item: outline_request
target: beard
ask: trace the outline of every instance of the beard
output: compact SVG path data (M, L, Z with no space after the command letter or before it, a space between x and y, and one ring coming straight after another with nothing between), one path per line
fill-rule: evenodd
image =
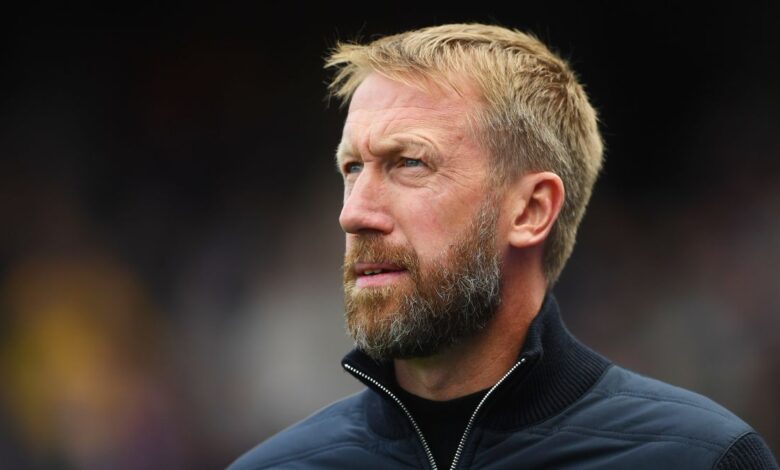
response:
M500 261L495 245L495 238L498 206L488 199L480 207L469 225L450 247L429 263L422 265L415 251L410 247L387 244L380 234L359 235L345 257L344 272L345 305L347 329L359 349L376 360L406 359L431 356L475 334L484 328L493 317L500 303ZM392 263L406 271L406 276L392 285L357 289L354 266L357 261L376 263Z

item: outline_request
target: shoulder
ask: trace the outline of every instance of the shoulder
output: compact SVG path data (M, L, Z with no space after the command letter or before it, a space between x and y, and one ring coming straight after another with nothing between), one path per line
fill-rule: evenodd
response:
M644 434L661 438L677 439L692 444L715 447L727 446L743 435L753 431L747 424L730 411L703 395L650 378L618 366L612 366L588 395L589 413L595 413L598 418L594 421L600 426L628 433Z
M706 468L719 467L728 459L744 459L750 457L739 448L757 442L763 445L763 455L772 462L771 453L753 429L736 415L707 397L613 365L587 394L558 419L546 424L556 430L590 437L597 441L622 442L619 446L655 461L673 464L682 462L700 469L702 462L709 462ZM745 468L775 468L771 467L758 467L749 466Z
M331 404L266 440L237 459L228 469L233 470L255 470L280 467L293 460L299 460L317 456L317 454L331 452L337 449L351 447L360 448L365 440L366 428L364 414L364 402L366 390Z
M618 366L612 366L592 392L595 397L601 398L600 404L611 409L634 410L639 414L631 414L625 417L622 424L629 428L644 429L648 431L661 431L673 424L673 428L693 438L715 443L728 442L753 429L729 410L703 395L645 376Z

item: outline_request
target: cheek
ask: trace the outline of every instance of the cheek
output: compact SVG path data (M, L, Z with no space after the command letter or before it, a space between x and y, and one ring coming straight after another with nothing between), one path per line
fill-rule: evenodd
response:
M464 215L465 210L462 206L444 207L439 206L436 201L427 200L426 202L401 206L403 221L399 220L399 224L402 228L404 236L422 259L438 258L444 250L448 248L468 220Z

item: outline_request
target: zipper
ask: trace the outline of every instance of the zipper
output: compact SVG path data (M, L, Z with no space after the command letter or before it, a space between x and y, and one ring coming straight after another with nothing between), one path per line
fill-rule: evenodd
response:
M526 362L526 357L521 357L519 361L511 368L505 374L498 382L489 389L480 401L471 416L468 422L455 453L450 469L451 470L455 470L458 464L461 455L478 413L483 405L494 391L521 365Z
M389 396L392 400L396 402L410 421L420 440L431 466L432 470L437 470L437 466L435 460L428 444L420 428L410 412L398 397L375 379L344 362L343 367L352 373L370 382ZM523 356L513 367L509 369L501 379L489 389L480 401L471 416L460 440L451 465L449 470L455 470L457 466L469 435L472 429L477 416L480 410L491 394L520 366L527 361Z
M389 396L396 402L406 415L410 421L422 444L431 466L432 470L437 470L437 466L435 460L428 444L421 430L411 414L401 400L387 388L376 380L351 366L345 363L344 362L343 367L352 373L359 376L375 385Z

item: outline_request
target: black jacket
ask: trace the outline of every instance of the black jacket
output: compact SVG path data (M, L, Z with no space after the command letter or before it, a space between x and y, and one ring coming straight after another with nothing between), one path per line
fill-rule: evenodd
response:
M762 438L739 418L707 398L618 367L577 341L563 326L554 297L548 296L531 326L516 366L489 393L475 414L454 460L458 468L487 469L617 468L638 469L756 469L779 468ZM366 384L369 389L330 405L266 441L237 460L229 469L235 470L332 468L337 469L392 469L436 467L424 438L399 398L390 364L378 363L358 351L353 351L343 359L344 368Z

